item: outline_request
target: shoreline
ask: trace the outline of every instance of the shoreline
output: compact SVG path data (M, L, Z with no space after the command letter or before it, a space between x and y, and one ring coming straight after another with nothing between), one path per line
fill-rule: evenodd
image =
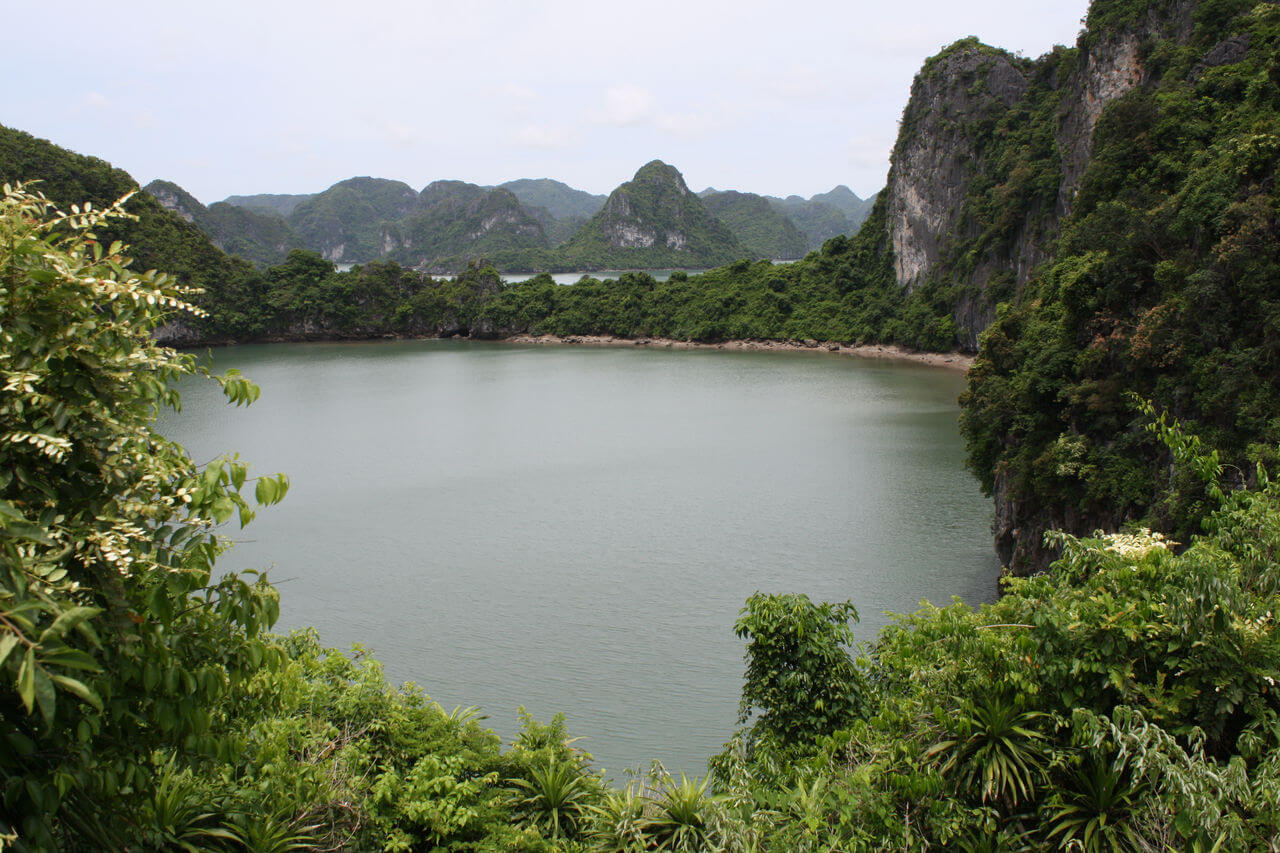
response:
M713 343L708 343L653 337L630 338L607 335L575 335L565 336L521 334L498 340L502 343L537 345L568 345L618 347L644 347L674 349L709 349L747 351L801 352L825 352L861 358L901 361L966 372L974 361L974 356L960 352L936 353L909 350L895 345L864 344L851 346L836 342L759 340L742 339Z
M910 350L896 345L882 344L847 345L839 342L807 340L737 339L719 342L700 342L658 337L633 338L609 335L535 335L523 333L501 338L451 336L456 340L505 344L551 346L638 347L660 349L828 353L867 359L886 360L917 364L966 373L975 359L974 355L955 351L943 353ZM224 339L218 340L158 340L159 344L183 350L196 350L217 347L233 347L244 344L333 343L362 343L392 340L450 340L450 336L379 334L338 335L332 334L295 336L286 334L247 340Z

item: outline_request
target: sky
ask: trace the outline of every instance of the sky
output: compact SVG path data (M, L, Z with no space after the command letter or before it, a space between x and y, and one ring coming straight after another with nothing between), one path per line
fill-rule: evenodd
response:
M488 185L518 178L553 178L593 193L607 193L653 158L678 167L695 191L705 187L806 197L844 183L864 198L882 187L910 83L926 57L968 35L1031 58L1076 40L1088 0L899 0L892 2L804 0L650 0L626 3L607 0L358 0L295 2L276 0L116 0L109 2L19 2L6 9L6 70L0 79L0 122L125 169L143 184L157 177L177 182L206 204L233 194L318 192L345 178L361 175L398 179L418 189L435 180L454 179Z

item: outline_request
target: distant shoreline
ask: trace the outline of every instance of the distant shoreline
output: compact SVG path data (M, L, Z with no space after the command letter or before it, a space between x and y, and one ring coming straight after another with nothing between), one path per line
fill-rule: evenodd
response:
M714 343L706 343L654 337L629 338L606 335L577 335L563 336L522 334L498 340L504 343L542 345L572 345L618 347L641 347L679 349L717 349L721 350L830 352L853 357L902 361L966 372L973 363L974 356L958 352L936 353L909 350L898 346L870 344L852 346L834 342L761 340L732 340Z
M918 351L887 344L847 345L843 343L811 340L736 339L719 342L701 342L649 336L635 338L607 335L534 335L524 333L502 338L454 336L454 339L479 342L527 345L618 347L639 347L661 349L832 353L860 358L898 361L967 372L974 360L973 355L955 351L942 353ZM381 334L304 334L285 334L248 340L226 339L211 340L159 338L158 343L184 350L194 350L215 347L231 347L247 344L330 343L360 343L393 340L450 340L449 336Z

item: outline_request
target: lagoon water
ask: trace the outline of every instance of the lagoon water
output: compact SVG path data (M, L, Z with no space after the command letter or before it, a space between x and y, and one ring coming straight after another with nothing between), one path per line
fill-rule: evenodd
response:
M570 730L611 776L655 758L675 769L697 774L734 730L745 646L731 630L745 599L756 590L806 593L815 600L853 600L860 612L859 637L870 640L893 612L913 611L922 599L945 604L955 595L973 604L993 598L998 565L990 544L990 507L964 466L956 424L962 376L949 370L821 353L774 353L531 346L444 341L241 346L213 352L214 369L239 368L262 387L262 399L247 410L228 406L210 381L185 384L183 413L164 418L161 431L183 443L199 462L236 450L261 473L288 472L293 487L283 504L263 510L220 564L229 568L266 568L283 595L280 629L314 625L328 646L368 646L395 683L411 679L445 707L479 705L505 740L515 732L521 703L539 720L564 710Z

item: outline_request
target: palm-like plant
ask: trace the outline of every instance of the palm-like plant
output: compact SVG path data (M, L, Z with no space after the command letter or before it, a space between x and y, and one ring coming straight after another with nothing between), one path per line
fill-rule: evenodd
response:
M682 773L679 782L668 776L662 781L657 797L652 799L652 812L644 821L645 829L658 850L686 853L712 853L723 850L718 824L721 806L720 799L707 793L710 775L700 781L696 778L690 779Z
M1086 853L1126 853L1143 849L1131 821L1131 816L1146 788L1145 783L1132 781L1124 764L1118 766L1094 754L1073 775L1071 782L1061 795L1061 804L1053 807L1049 818L1050 828L1048 838Z
M1021 709L1010 697L997 693L967 706L958 716L958 733L933 745L927 754L940 760L939 768L943 776L954 779L958 791L979 791L981 802L998 801L1010 808L1031 799L1037 783L1044 777L1044 735L1033 727L1042 713Z
M531 769L528 780L514 779L510 781L520 790L513 799L513 806L536 828L555 839L576 837L582 822L589 812L595 794L588 778L576 764L553 759L547 765Z
M635 853L646 850L648 842L644 818L646 802L636 791L631 783L621 791L610 792L600 805L592 807L593 828L590 834L591 849L597 853Z
M211 849L222 849L216 842L236 839L235 835L220 825L217 815L207 809L207 799L198 788L190 771L176 769L174 757L170 758L158 775L151 798L142 806L143 822L147 827L148 841L161 847L195 853Z
M320 827L316 826L299 827L296 821L277 814L264 813L253 815L235 815L229 827L231 836L247 850L253 853L287 853L319 849L314 832Z

